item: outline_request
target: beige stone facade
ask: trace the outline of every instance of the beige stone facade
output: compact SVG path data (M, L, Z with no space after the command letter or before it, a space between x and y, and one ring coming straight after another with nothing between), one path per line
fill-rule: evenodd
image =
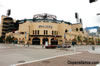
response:
M19 30L14 33L13 34L12 32L13 36L17 38L19 42L18 42L19 44L21 40L22 41L26 42L30 41L31 45L32 44L36 43L34 42L35 40L33 39L37 39L38 42L38 38L40 42L38 43L40 44L44 44L46 40L47 42L48 40L48 44L51 45L52 44L53 46L53 43L58 45L59 44L63 44L67 42L72 42L72 41L76 36L81 35L82 37L87 35L86 34L79 30L83 27L82 26L80 23L76 24L67 24L63 22L62 23L48 22L42 22L44 21L38 22L34 22L28 21L24 23L19 25ZM75 30L78 29L77 31Z
M15 27L17 22L17 20L13 20L12 18L12 21L11 21L11 17L10 20L10 21L8 20L5 21L2 19L3 20L1 25L0 25L1 26L0 30L1 30L0 34L2 37L3 32L2 34L3 30L2 29L6 27L2 27L2 25L5 26L6 26L5 23L6 21L8 25L9 22L10 27L9 26L10 30L9 32L5 31L4 31L6 35L5 34L5 38L6 40L7 36L11 36L17 39L15 40L18 40L18 44L25 44L29 43L33 45L42 45L46 43L44 42L48 42L49 45L57 45L66 44L70 44L74 41L78 43L76 44L87 44L88 42L87 40L92 38L91 36L88 36L88 35L84 29L83 28L81 23L72 24L68 22L64 21L60 21L56 20L56 16L50 15L48 16L47 14L40 16L40 13L39 15L36 16L35 14L35 18L39 17L37 18L39 19L35 19L34 18L29 20L30 19L25 20L21 20L19 21L24 21L23 23L19 23L17 30L13 32L14 28L15 29L17 28ZM96 39L98 39L97 37L93 37L93 40L95 40L94 42L95 44ZM12 24L12 22L13 21L16 21L16 23L13 22ZM51 17L49 18L47 20L47 17ZM8 27L7 29L9 30Z

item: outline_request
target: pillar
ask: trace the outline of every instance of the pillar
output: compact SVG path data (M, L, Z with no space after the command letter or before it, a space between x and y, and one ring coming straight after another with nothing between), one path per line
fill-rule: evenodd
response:
M48 38L48 44L51 45L51 38Z
M43 39L44 38L40 37L40 45L44 44L43 43Z
M32 42L33 38L30 38L30 43L32 46Z

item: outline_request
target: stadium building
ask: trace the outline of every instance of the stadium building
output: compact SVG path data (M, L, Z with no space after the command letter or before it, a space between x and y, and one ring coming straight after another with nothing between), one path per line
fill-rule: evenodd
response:
M46 13L42 14L38 14L34 15L33 19L16 20L14 20L14 19L10 17L4 16L1 17L1 23L0 28L1 26L0 31L0 36L3 36L6 40L7 36L11 36L15 38L17 38L15 39L19 42L17 43L26 43L28 42L33 45L42 45L46 43L44 42L48 42L49 45L58 45L68 43L70 44L77 36L81 36L83 41L85 36L86 37L88 36L86 32L84 31L81 23L79 23L73 24L69 22L61 20L57 20L57 17L54 15L49 14Z

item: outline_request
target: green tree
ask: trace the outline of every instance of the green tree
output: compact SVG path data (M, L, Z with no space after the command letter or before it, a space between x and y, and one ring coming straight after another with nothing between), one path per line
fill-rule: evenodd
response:
M89 38L85 37L84 38L84 42L87 44L85 45L89 44Z
M81 43L82 45L82 37L81 36L77 36L77 41Z
M14 39L13 41L14 37L9 36L6 38L6 42L11 43L14 41Z
M2 40L5 38L1 37L0 38L0 43L1 43L5 42Z

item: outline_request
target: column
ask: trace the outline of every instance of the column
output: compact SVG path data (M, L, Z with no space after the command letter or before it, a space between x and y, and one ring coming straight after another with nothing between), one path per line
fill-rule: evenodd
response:
M30 38L30 43L32 46L32 42L33 38Z
M51 38L48 38L48 44L51 45Z
M44 44L43 43L43 39L44 38L40 37L40 45Z

